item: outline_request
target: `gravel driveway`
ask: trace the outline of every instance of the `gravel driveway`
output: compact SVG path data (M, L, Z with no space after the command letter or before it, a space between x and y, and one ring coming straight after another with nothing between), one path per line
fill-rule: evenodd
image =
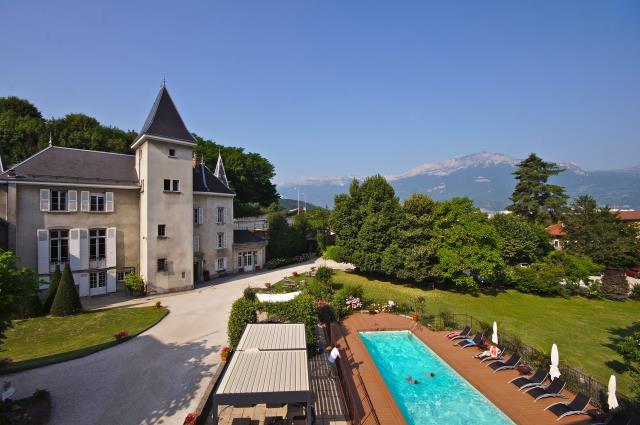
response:
M82 358L2 377L3 381L11 380L16 389L15 398L29 396L38 388L50 390L52 396L53 408L51 424L69 425L104 424L181 424L187 413L194 410L211 379L213 368L219 361L218 350L227 343L226 330L227 319L231 304L247 286L261 286L266 282L276 282L294 271L305 272L315 265L326 264L320 259L315 262L249 275L236 275L220 280L221 283L178 294L131 300L114 305L127 307L152 304L159 300L170 310L170 314L157 325L130 341ZM346 269L346 265L327 262L330 267Z

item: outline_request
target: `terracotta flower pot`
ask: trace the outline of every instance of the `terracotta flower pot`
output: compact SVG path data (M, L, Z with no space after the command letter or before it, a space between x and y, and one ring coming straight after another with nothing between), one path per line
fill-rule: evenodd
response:
M412 313L412 317L413 321L416 321L417 323L418 319L418 314L416 313Z

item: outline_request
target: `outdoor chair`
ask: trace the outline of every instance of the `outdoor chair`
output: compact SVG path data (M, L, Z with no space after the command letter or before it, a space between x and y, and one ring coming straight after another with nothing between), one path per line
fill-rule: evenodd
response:
M471 341L471 339L465 339L457 343L461 348L465 348L473 346L479 346L482 342L483 338L483 334L480 332L478 332Z
M524 377L517 377L509 381L509 383L512 383L518 387L520 391L531 387L543 385L549 374L547 369L543 368L539 368L532 376Z
M631 419L627 418L624 414L620 412L617 412L611 416L604 422L593 424L596 425L630 425L631 423Z
M562 392L566 385L566 383L561 379L557 378L548 385L544 386L543 385L532 387L525 391L525 392L533 397L537 401L544 398L552 397L556 397L567 398Z
M471 332L471 328L469 326L465 326L461 331L457 332L453 332L447 335L448 338L452 340L462 339L463 338L467 338Z
M499 360L489 364L488 366L496 372L504 370L510 370L515 369L518 365L520 361L520 356L518 353L514 353L508 360Z
M571 402L567 403L561 402L555 403L548 406L544 409L550 411L558 417L557 420L559 420L567 416L583 414L587 414L587 408L590 402L590 398L580 393L578 393Z

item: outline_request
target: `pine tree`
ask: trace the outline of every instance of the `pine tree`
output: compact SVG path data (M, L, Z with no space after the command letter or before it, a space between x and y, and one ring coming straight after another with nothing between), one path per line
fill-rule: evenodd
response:
M56 316L63 316L77 314L82 310L82 306L80 300L68 263L66 263L63 271L53 303L51 307L51 315Z
M532 152L528 158L518 164L517 170L513 173L518 181L511 197L512 203L507 209L533 223L549 223L556 222L566 207L567 197L563 187L546 183L550 177L565 171L553 162L546 162Z
M616 301L623 301L629 296L629 286L624 272L617 270L606 270L602 279L602 288L605 298Z
M56 265L55 271L51 277L46 299L43 306L43 310L44 314L49 314L52 305L55 298L60 281L61 277L61 272L59 266L60 265Z

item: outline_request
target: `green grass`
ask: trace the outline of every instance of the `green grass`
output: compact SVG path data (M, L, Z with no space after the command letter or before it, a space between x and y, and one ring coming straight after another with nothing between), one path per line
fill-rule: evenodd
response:
M67 360L89 354L117 343L113 335L121 329L127 329L130 337L137 335L152 326L165 316L168 312L165 308L147 307L113 309L85 312L74 316L56 317L50 316L14 321L13 326L6 333L6 339L0 344L0 358L11 357L14 362L2 372L12 372Z
M436 313L445 310L455 313L467 313L489 323L497 321L500 330L519 336L525 343L545 353L549 353L553 342L558 343L561 361L587 373L606 385L611 374L617 374L619 392L631 396L631 382L627 373L620 373L624 370L622 359L613 348L616 340L631 333L633 329L640 330L640 302L631 300L623 302L584 299L580 297L564 298L548 298L512 291L500 292L494 295L471 295L439 290L426 290L337 271L333 280L339 286L345 284L363 284L365 299L379 302L389 300L409 303L416 295L423 295L427 301L427 312Z

